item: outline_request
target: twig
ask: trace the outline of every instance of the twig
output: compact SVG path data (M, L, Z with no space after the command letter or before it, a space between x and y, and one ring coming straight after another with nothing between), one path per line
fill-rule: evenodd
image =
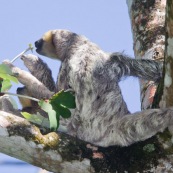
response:
M18 58L28 51L31 50L32 52L33 48L31 44L29 44L29 47L25 50L12 59L11 62L12 63Z
M29 96L17 94L12 93L8 92L0 92L3 94L13 95L14 96L26 98L34 101L39 102L40 100Z

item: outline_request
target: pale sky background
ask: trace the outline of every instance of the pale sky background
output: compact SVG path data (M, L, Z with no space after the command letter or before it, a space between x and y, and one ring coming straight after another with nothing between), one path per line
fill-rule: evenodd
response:
M34 42L41 37L43 33L51 29L66 29L84 35L92 41L99 45L104 51L111 52L117 52L115 51L124 52L133 57L133 45L130 22L126 2L125 0L73 0L48 0L50 1L37 0L33 1L29 0L0 0L0 59L1 63L5 59L12 59L26 48L30 42L34 45ZM129 78L121 82L124 97L131 112L135 112L140 110L139 91L138 80L135 78ZM11 172L16 173L34 173L38 172L38 168L34 167L1 154L0 155L0 173L7 173ZM57 61L39 56L46 61L51 68L55 79L57 75L60 63ZM14 64L20 68L25 69L21 60L19 59ZM11 89L13 93L19 85ZM34 51L36 55L38 54Z

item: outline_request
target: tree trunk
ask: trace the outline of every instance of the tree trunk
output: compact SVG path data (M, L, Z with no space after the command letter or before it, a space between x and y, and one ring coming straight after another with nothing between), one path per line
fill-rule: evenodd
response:
M152 0L148 1L134 0L127 0L128 8L131 21L131 26L133 35L134 45L134 49L135 57L139 59L151 59L156 60L163 61L164 57L165 45L165 12L166 0ZM140 82L141 90L141 101L142 105L141 106L142 109L147 109L152 107L153 98L155 94L156 88L157 85L154 82L141 80Z
M165 47L166 45L165 54L165 66L164 71L165 75L164 80L164 87L162 99L160 105L160 106L164 108L167 107L173 106L173 85L172 81L173 77L173 42L173 2L170 0L167 1L166 14L166 42Z

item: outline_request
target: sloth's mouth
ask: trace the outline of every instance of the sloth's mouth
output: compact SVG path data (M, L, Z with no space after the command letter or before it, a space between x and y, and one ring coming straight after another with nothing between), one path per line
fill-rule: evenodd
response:
M40 52L40 49L38 48L34 49L37 51L35 52Z

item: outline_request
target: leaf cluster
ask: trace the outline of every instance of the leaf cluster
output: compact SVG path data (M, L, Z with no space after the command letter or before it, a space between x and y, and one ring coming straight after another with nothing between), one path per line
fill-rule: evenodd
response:
M50 126L51 131L55 131L58 129L59 125L60 117L64 118L68 118L71 116L71 112L70 109L74 109L76 107L75 102L75 98L73 94L69 91L66 91L62 90L57 93L53 95L50 99L46 100L42 100L38 101L38 104L42 110L44 110L48 114ZM12 86L12 82L18 83L18 79L15 77L14 77L12 72L10 68L5 64L0 64L0 88L1 96L9 90ZM27 119L32 122L39 124L40 124L44 121L46 121L47 123L48 120L38 113L36 114L30 114L26 112L22 112L22 115ZM16 96L20 97L20 95L15 94L11 94ZM21 96L24 97L31 99L30 98L32 97L25 96Z
M42 100L38 102L39 106L46 112L48 113L50 124L50 128L52 131L56 131L59 126L60 116L63 118L70 118L71 114L70 110L68 109L74 109L76 107L75 102L75 98L73 94L68 91L60 90L62 91L60 91L52 96L49 100Z
M1 87L0 88L0 92L3 92L9 90L11 88L12 84L11 82L13 82L18 83L18 82L17 78L12 75L12 72L10 68L5 64L0 64L0 83Z

